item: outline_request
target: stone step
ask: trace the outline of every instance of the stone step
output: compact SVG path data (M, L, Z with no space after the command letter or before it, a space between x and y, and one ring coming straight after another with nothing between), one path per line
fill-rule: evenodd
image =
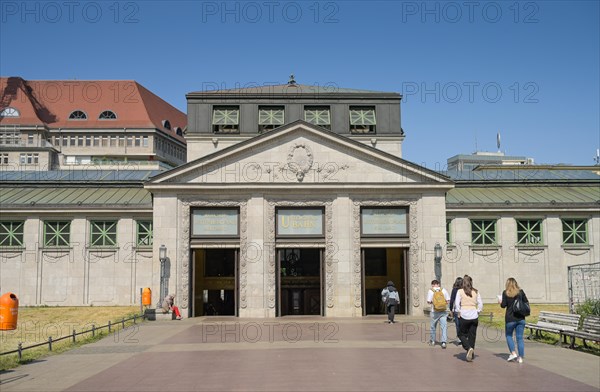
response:
M176 319L175 314L171 311L166 312L166 313L161 309L146 309L144 313L147 320L153 321L166 320L174 320Z

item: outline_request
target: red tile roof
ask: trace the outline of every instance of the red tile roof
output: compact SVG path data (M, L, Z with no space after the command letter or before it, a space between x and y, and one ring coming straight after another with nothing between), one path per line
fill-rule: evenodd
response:
M175 133L176 126L183 130L187 124L186 115L133 80L78 81L74 80L30 81L17 77L0 77L0 111L8 107L12 107L20 111L20 117L0 117L0 125L12 124L19 125L46 125L50 128L81 129L146 128L157 128L185 143L185 139ZM88 115L86 120L69 120L70 113L79 109ZM99 120L99 114L108 109L116 114L116 120ZM164 127L164 120L169 120L171 131Z

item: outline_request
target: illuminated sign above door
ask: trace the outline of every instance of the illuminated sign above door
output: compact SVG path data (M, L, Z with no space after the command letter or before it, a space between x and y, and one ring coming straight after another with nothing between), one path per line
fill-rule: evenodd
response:
M282 237L320 237L324 236L324 221L323 217L324 211L322 208L279 208L276 213L277 217L276 228L277 236Z
M407 208L393 207L391 208L361 208L361 232L363 236L408 236L407 225Z
M192 236L204 237L208 236L213 237L239 237L239 210L235 208L205 208L200 209L194 209L192 212Z

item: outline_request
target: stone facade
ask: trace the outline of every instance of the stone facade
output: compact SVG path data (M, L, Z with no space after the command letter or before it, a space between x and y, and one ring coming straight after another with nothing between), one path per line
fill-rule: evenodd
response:
M78 211L58 209L52 212L44 211L29 211L25 214L14 212L2 212L2 221L25 221L23 247L0 247L0 291L17 293L22 306L46 305L53 306L85 306L128 305L139 304L140 287L153 287L153 249L136 246L136 220L152 220L151 211L133 213L121 211ZM90 224L92 220L117 220L117 247L91 247L90 242ZM54 247L44 245L44 221L70 221L70 241L68 246Z
M565 303L569 302L567 267L573 265L593 263L600 261L600 254L596 245L600 243L600 215L597 210L588 212L564 211L548 211L536 214L514 211L457 213L449 210L446 215L451 221L451 243L446 245L443 259L444 276L448 277L445 281L449 286L455 277L467 274L473 277L475 287L479 288L484 302L494 302L496 296L502 292L507 277L515 277L526 293L532 303ZM498 244L494 246L472 246L471 220L480 217L497 219ZM587 219L588 244L579 245L563 245L563 228L561 219L565 217ZM544 239L541 245L517 245L517 230L516 219L542 219L542 234Z
M360 255L363 246L360 231L360 208L366 206L408 207L410 232L407 238L384 238L376 246L406 249L408 256L408 291L409 299L408 314L423 314L426 282L433 273L433 264L427 261L433 253L434 244L443 240L445 220L445 192L454 185L444 177L385 153L303 122L298 122L195 161L154 178L146 186L154 195L155 244L165 244L169 250L170 265L168 291L176 291L183 313L189 312L193 290L191 281L190 209L194 207L238 207L240 216L240 236L232 246L240 249L238 284L238 313L240 317L276 317L277 288L276 283L276 250L290 246L321 248L324 253L323 315L331 317L357 317L363 315L362 281ZM302 242L275 238L275 210L279 207L324 207L325 231L323 238ZM207 248L223 246L219 241L209 240L196 246Z

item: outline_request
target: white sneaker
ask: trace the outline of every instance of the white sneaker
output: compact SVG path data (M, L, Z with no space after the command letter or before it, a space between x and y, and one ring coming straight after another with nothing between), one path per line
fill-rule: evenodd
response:
M467 352L466 358L467 362L473 362L474 352L473 348L469 348L469 350Z
M514 360L514 359L518 358L518 355L511 353L508 358L507 361L509 361L509 362Z
M519 363L523 363L523 358L521 357L519 357L517 361Z

